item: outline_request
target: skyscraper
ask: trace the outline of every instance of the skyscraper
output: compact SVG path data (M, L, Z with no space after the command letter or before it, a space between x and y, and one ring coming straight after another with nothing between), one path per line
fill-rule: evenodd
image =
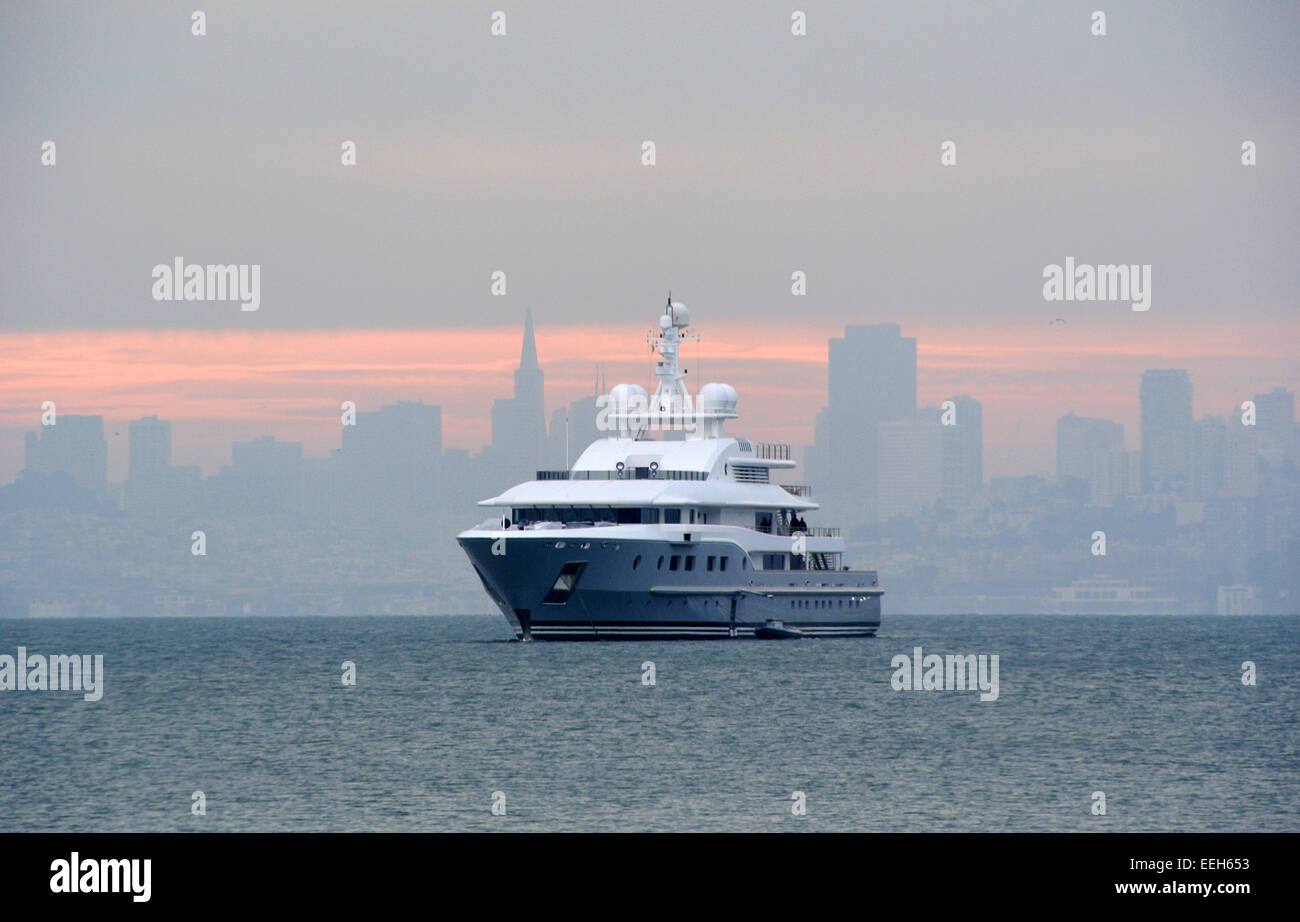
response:
M1089 501L1092 506L1113 507L1125 498L1136 495L1139 477L1139 453L1120 449L1093 451L1090 456Z
M897 324L847 326L843 337L828 340L828 406L817 415L815 442L805 458L809 476L818 485L823 506L834 509L850 525L878 520L877 447L877 426L887 420L913 421L916 413L917 385L916 338L903 338Z
M514 396L494 400L492 411L492 441L489 452L497 476L513 482L532 478L544 460L546 452L546 422L544 412L544 374L539 365L535 341L532 312L530 308L526 314L520 364L514 375Z
M1205 416L1193 423L1189 428L1189 469L1188 494L1193 499L1200 500L1215 497L1221 493L1224 486L1227 427L1233 424L1240 425L1239 419Z
M965 395L949 398L953 404L950 425L947 410L941 408L942 497L949 506L962 506L968 504L983 487L982 460L982 407L979 401Z
M25 469L40 474L67 474L77 486L99 497L107 495L107 447L103 432L103 417L98 415L59 414L54 425L43 425L38 433L28 433L25 438Z
M548 455L545 462L549 468L567 469L578 456L593 442L607 434L597 430L596 421L599 410L597 402L604 390L603 373L597 372L592 395L584 397L565 406L557 408L552 415L548 435Z
M129 422L129 479L140 480L160 473L171 466L172 426L171 421L162 421L156 415Z
M232 443L232 471L236 474L259 478L288 478L297 474L301 464L303 447L301 442L289 442L278 440L270 436L264 436L255 440L236 442Z
M124 505L131 512L158 512L178 506L186 486L192 486L192 478L171 467L172 425L170 421L160 420L156 415L129 422L129 447L128 478L124 485Z
M1260 449L1292 451L1295 438L1295 393L1277 385L1269 393L1255 395L1253 399L1256 406L1256 425Z
M1192 421L1192 385L1187 371L1182 369L1152 369L1144 372L1140 390L1141 412L1141 487L1143 493L1183 493L1188 486L1189 468L1189 431Z
M340 456L341 468L348 482L348 492L355 500L358 511L367 516L407 517L424 513L436 494L442 451L441 405L429 405L417 400L382 406L376 411L358 411L355 425L343 427Z
M1229 416L1225 429L1223 475L1223 495L1237 498L1257 496L1259 492L1259 435L1257 427L1242 425L1239 415Z
M1092 455L1097 452L1123 451L1124 446L1123 425L1108 420L1078 416L1072 412L1058 419L1056 427L1056 472L1058 478L1072 477L1087 481L1091 479L1093 468Z
M915 516L940 498L942 487L942 428L937 411L929 409L915 412L912 419L882 421L876 425L878 495L877 500L877 517L882 523L896 516Z

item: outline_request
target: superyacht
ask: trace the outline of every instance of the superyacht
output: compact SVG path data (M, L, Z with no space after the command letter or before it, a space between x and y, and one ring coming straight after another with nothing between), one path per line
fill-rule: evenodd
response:
M687 333L689 312L670 298L656 330L647 337L656 356L654 394L635 384L619 384L598 400L597 428L611 434L592 443L567 470L537 472L537 477L478 504L497 510L491 518L457 536L487 592L520 640L581 640L873 636L880 624L882 593L876 571L851 569L843 563L844 544L837 528L807 525L802 516L819 508L806 485L779 483L774 476L795 467L789 445L762 443L723 434L724 421L737 418L736 390L725 383L706 383L692 399L677 361L682 343L698 339Z

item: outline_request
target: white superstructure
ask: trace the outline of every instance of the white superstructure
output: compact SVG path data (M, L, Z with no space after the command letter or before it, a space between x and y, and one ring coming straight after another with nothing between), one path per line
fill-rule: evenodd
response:
M589 446L568 471L538 471L538 477L479 503L500 513L459 537L486 588L521 637L749 636L768 619L780 619L807 634L871 634L879 624L879 590L875 573L842 567L843 545L837 529L808 526L802 515L818 508L807 487L778 483L776 474L795 467L789 446L757 443L723 434L724 421L736 418L737 393L729 384L707 383L693 399L686 387L678 356L690 319L685 307L670 300L650 341L657 353L654 393L632 384L618 384L600 402L598 427L611 434Z

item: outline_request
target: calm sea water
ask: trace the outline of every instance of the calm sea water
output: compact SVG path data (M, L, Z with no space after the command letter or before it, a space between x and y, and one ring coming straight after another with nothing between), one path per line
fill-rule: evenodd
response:
M93 704L72 693L0 691L0 830L100 831L237 830L1066 830L1300 830L1299 618L888 616L875 639L557 644L509 642L502 618L415 618L0 621L0 653L103 653L105 697ZM971 692L897 692L890 687L891 658L918 645L933 653L998 653L1001 698L983 703ZM357 687L340 683L344 659L357 663ZM1258 665L1257 687L1239 680L1245 659ZM191 793L206 794L207 816L191 816ZM807 816L791 815L793 791L806 792ZM1107 816L1090 815L1093 791L1105 792ZM507 815L490 814L494 791L505 792ZM655 663L656 686L641 685L644 661Z

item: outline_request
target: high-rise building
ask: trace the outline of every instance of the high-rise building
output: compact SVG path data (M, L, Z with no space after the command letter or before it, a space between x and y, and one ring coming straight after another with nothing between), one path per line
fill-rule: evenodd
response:
M268 435L255 440L232 443L232 471L236 474L260 478L291 477L298 472L302 459L302 442L282 442Z
M1091 505L1109 507L1137 494L1140 472L1138 452L1117 449L1092 452L1090 456L1089 501Z
M199 476L197 468L176 468L172 466L172 423L151 416L129 422L129 448L128 477L124 485L124 506L133 513L151 513L174 512L182 508L197 495Z
M223 467L219 475L204 481L204 493L212 508L225 512L258 513L278 511L292 504L302 486L303 463L301 442L284 442L268 435L257 439L232 443L232 464Z
M1056 472L1059 479L1071 477L1087 481L1091 479L1093 468L1092 454L1100 452L1111 452L1122 451L1124 447L1123 425L1108 420L1078 416L1072 412L1058 419L1056 427Z
M942 497L949 506L963 506L969 504L983 487L982 457L982 408L980 402L964 394L950 398L951 408L942 408L940 412L942 468Z
M358 506L358 511L368 516L383 515L400 517L421 514L431 505L438 486L438 476L441 469L442 435L441 407L416 400L382 406L376 411L357 412L355 424L343 427L340 454L340 467L347 481L347 490Z
M1223 479L1223 495L1240 498L1257 496L1259 492L1259 440L1257 426L1242 425L1239 415L1229 416L1225 429Z
M1229 418L1205 416L1191 425L1189 441L1189 471L1188 494L1192 499L1202 500L1216 497L1223 491L1225 471L1226 429L1235 421Z
M599 411L598 399L605 390L602 373L597 373L593 394L556 409L552 415L548 435L548 467L555 469L568 469L572 463L591 443L609 434L597 430L596 422Z
M942 484L942 428L937 410L928 409L916 412L910 420L884 420L877 424L877 513L879 521L885 522L897 516L915 516L940 499Z
M129 426L129 479L138 480L155 475L171 466L172 422L160 420L156 415L130 421Z
M809 478L818 485L822 506L833 509L849 525L878 520L877 426L887 420L911 421L915 418L917 390L916 338L904 338L897 324L847 326L843 337L830 339L828 346L828 406L817 414L815 443L805 455Z
M67 474L77 486L101 498L107 494L107 447L103 432L103 417L98 415L58 414L53 425L43 425L38 433L27 433L25 440L25 470L41 474Z
M1295 421L1295 393L1277 385L1268 393L1255 395L1253 399L1256 406L1256 424L1260 450L1280 450L1284 452L1293 452L1296 432Z
M345 470L354 475L372 470L378 476L403 478L407 472L421 475L430 474L437 468L442 449L441 407L416 400L382 406L376 411L357 412L355 424L343 427L341 444Z
M520 364L514 375L514 393L512 397L494 400L492 411L492 441L488 453L495 476L514 482L532 478L544 462L547 450L544 408L544 374L539 365L535 341L532 313L530 308L526 314Z
M1140 391L1141 411L1141 488L1143 493L1184 493L1188 487L1189 467L1189 432L1192 421L1192 385L1187 371L1182 369L1150 369L1143 374Z

